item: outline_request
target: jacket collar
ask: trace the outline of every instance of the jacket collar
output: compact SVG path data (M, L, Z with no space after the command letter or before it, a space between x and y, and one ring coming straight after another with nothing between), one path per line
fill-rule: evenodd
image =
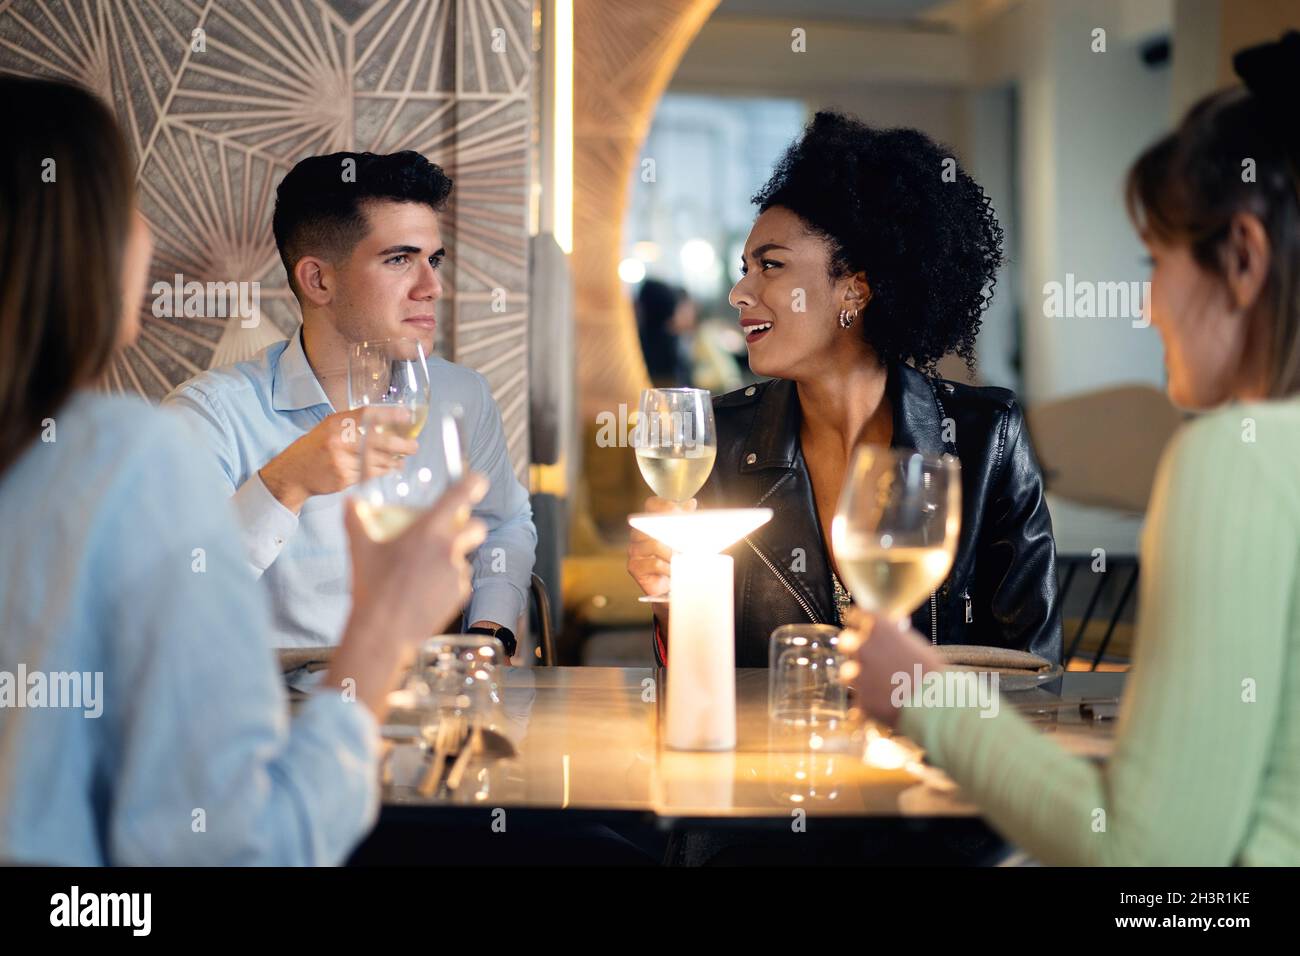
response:
M272 383L272 407L278 411L288 411L304 409L320 405L329 405L329 401L306 356L302 338L302 325L290 337L275 365Z
M775 379L762 390L758 408L750 428L742 457L740 469L742 473L773 467L792 468L799 452L799 438L801 414L795 383L790 380Z
M948 450L943 439L943 411L937 399L931 379L906 363L896 363L891 369L886 389L893 409L893 430L892 447L913 448L925 454L939 455Z
M798 456L801 413L794 381L777 379L770 382L764 389L746 441L740 468L742 473L773 467L792 468ZM890 369L886 389L893 411L893 446L911 448L929 454L942 454L946 449L943 439L943 414L929 379L910 365L896 362Z

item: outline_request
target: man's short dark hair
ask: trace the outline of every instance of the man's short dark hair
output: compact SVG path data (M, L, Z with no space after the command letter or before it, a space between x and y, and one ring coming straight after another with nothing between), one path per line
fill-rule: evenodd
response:
M368 231L363 207L367 202L382 201L422 203L441 213L452 190L452 181L441 168L417 152L409 150L391 154L343 152L305 158L294 166L279 184L272 226L275 240L292 288L298 292L292 268L305 255L316 255L335 263L347 257Z

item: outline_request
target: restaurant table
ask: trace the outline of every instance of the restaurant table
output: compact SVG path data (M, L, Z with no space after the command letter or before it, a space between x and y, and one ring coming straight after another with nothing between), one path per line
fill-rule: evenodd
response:
M792 818L817 827L932 821L955 818L978 819L978 808L964 800L942 773L925 765L889 769L873 766L837 742L817 740L768 719L768 670L737 670L737 747L727 752L676 752L663 747L660 731L667 671L659 668L537 667L505 669L497 728L514 742L518 756L499 761L471 761L461 786L450 794L422 797L414 786L423 758L414 746L397 744L384 786L379 829L401 823L505 829L525 825L641 823L662 831L695 827L791 828ZM1002 692L999 706L1015 708L1072 752L1103 761L1113 742L1115 704L1123 688L1124 673L1067 672L1051 683L1027 690ZM389 723L384 733L398 739L415 729Z

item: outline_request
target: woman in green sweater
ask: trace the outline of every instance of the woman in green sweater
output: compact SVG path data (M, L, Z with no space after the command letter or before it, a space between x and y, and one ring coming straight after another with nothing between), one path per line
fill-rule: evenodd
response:
M1169 395L1179 406L1214 410L1183 429L1166 450L1157 475L1141 546L1142 574L1135 658L1123 698L1114 753L1104 768L1069 754L1006 707L989 720L973 708L893 707L894 674L942 668L944 663L918 635L880 621L857 647L857 666L847 665L866 710L921 745L1002 834L1045 864L1300 865L1300 174L1300 132L1283 102L1300 83L1300 34L1290 32L1283 41L1239 53L1234 64L1247 87L1212 95L1194 107L1177 130L1148 149L1131 169L1126 189L1130 212L1152 257L1151 317L1165 344Z

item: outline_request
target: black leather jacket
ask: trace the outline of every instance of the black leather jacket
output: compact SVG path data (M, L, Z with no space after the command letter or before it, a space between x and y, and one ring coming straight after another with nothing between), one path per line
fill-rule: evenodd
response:
M958 548L948 581L912 617L915 629L937 643L987 645L1027 650L1059 663L1062 649L1054 544L1041 473L1024 428L1024 416L1012 392L999 388L979 388L929 378L906 364L891 369L887 388L893 411L893 445L935 454L950 453L959 457L962 479L962 522ZM767 667L769 636L778 625L799 622L839 623L828 560L799 438L801 411L794 382L774 379L714 399L718 444L716 465L699 498L702 507L771 507L775 517L729 550L735 562L736 667ZM945 441L945 419L953 420L947 432L955 441ZM795 548L803 548L803 562L795 561Z

